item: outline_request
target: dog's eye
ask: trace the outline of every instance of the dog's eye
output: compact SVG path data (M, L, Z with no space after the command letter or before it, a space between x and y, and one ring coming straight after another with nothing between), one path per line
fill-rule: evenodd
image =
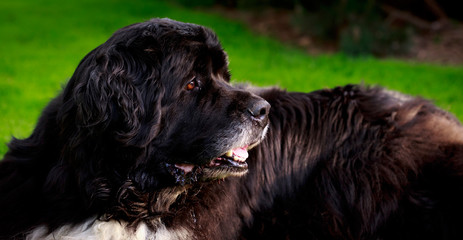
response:
M190 81L186 86L186 90L190 91L195 89L196 88L200 87L199 86L199 83L196 77L195 77L191 80Z

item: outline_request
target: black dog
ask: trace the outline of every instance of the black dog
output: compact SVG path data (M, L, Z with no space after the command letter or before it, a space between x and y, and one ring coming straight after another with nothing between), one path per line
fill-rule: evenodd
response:
M230 86L226 57L213 33L203 27L161 19L155 19L145 23L133 25L116 32L108 41L85 57L62 94L46 108L32 136L24 140L12 140L9 151L0 165L0 237L16 238L139 239L460 239L463 235L463 129L455 118L426 101L375 88L352 86L308 93L288 93L277 89L239 88Z
M269 104L261 98L249 92L231 86L227 59L215 35L204 27L172 21L167 19L155 19L144 23L129 26L118 31L106 42L91 52L82 60L63 92L46 107L32 135L24 140L13 139L9 146L9 150L0 166L0 235L4 238L46 238L62 238L67 236L87 239L96 238L119 239L160 237L163 231L150 231L162 229L160 218L183 191L193 183L244 175L247 171L247 150L258 144L264 136L268 125ZM135 231L125 231L128 227Z

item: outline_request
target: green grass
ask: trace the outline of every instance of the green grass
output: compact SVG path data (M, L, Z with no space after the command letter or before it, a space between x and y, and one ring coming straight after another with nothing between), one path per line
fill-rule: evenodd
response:
M14 136L21 138L26 137L30 134L42 109L50 99L56 95L72 74L79 61L91 50L103 42L118 28L154 17L167 17L181 21L192 22L210 27L217 33L229 55L231 72L234 80L249 82L260 86L277 85L295 91L307 91L351 83L361 83L378 84L413 95L420 95L434 100L438 105L456 114L459 118L463 120L463 67L454 67L412 63L392 60L378 60L370 58L353 59L339 55L309 56L295 49L268 38L253 34L242 24L222 18L217 14L188 9L155 0L105 0L97 1L89 0L69 1L47 0L7 0L0 3L0 158L6 151L5 144Z

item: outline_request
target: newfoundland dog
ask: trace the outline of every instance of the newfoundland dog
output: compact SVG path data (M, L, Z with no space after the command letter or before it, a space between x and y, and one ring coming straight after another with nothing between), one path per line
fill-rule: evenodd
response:
M88 54L81 62L63 92L48 104L30 138L22 140L12 139L9 150L0 164L0 239L381 239L463 239L463 128L453 116L422 99L410 97L376 87L348 86L308 93L290 93L274 88L265 89L230 85L227 57L213 32L201 26L164 19L155 19L120 29L107 41Z

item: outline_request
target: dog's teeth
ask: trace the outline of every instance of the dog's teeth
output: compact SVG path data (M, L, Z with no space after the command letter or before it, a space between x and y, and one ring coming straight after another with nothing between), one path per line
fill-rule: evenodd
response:
M233 155L233 150L229 150L228 153L227 151L225 155L228 157L232 157Z

